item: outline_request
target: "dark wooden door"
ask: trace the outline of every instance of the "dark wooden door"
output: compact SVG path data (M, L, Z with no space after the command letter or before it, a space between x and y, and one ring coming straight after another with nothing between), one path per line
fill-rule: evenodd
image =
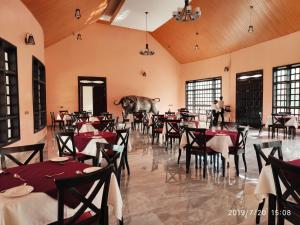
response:
M98 84L93 87L93 109L94 115L99 115L103 112L107 112L107 105L106 90L106 86L103 82L102 84Z
M263 70L255 71L237 74L236 83L236 119L239 124L244 125L249 125L252 127L259 127L261 122L261 118L263 107Z

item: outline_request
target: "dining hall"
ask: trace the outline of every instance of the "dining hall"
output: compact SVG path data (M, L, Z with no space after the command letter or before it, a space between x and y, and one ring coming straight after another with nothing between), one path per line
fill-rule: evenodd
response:
M267 225L300 224L300 5L298 0L72 0L0 0L0 225L250 225Z

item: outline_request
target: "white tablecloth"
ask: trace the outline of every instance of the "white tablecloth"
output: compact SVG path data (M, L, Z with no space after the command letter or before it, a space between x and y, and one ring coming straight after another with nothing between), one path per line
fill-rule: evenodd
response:
M89 118L89 122L96 122L100 121L99 118L92 116Z
M84 123L83 125L82 123L81 129L80 127L79 133L94 132L95 131L97 132L98 130L94 128L94 126L92 124L88 123Z
M255 191L254 190L255 195L260 202L265 198L268 198L268 194L271 194L276 195L276 190L273 175L272 169L270 165L267 165L262 168L259 178L258 183L256 186Z
M0 195L0 225L45 225L53 222L57 220L58 205L58 201L45 193L39 192L34 192L25 196L16 198L6 198ZM122 214L123 202L117 180L113 172L111 178L110 187L108 200L108 204L113 207L114 214L117 219L122 219ZM65 217L69 217L73 215L78 207L82 206L80 205L75 209L70 208L65 205ZM93 203L97 206L101 203L103 188L94 199ZM90 191L87 195L90 195Z

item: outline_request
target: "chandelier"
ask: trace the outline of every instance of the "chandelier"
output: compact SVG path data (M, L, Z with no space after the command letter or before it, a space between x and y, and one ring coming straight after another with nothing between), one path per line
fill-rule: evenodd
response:
M140 53L142 55L147 56L151 56L155 54L155 52L154 51L149 49L148 38L148 34L147 29L148 31L148 24L147 26L148 21L147 20L148 12L145 12L146 20L146 33L145 31L146 35L146 40L145 49L141 50Z
M194 21L198 19L201 15L201 12L200 7L196 7L194 11L193 12L192 7L193 6L189 5L189 0L185 0L185 5L183 9L179 8L177 11L173 12L173 17L177 20L175 21L185 22Z

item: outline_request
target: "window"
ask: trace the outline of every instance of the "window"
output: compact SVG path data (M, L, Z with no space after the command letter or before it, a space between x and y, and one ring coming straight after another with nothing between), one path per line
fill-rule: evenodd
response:
M300 97L299 99L300 91L300 64L295 64L273 68L273 113L290 113L299 117L300 113Z
M206 110L210 110L211 108L212 102L220 97L221 93L221 79L222 78L218 77L216 78L206 79L200 80L186 81L186 106L188 110L194 113L206 114Z
M37 132L45 127L46 127L46 89L45 72L45 68L44 66L37 58L33 57L32 63L32 67L33 89L33 102L34 124L34 132Z
M19 118L19 107L18 84L17 61L17 50L15 46L0 38L0 145L1 147L12 143L20 139Z

